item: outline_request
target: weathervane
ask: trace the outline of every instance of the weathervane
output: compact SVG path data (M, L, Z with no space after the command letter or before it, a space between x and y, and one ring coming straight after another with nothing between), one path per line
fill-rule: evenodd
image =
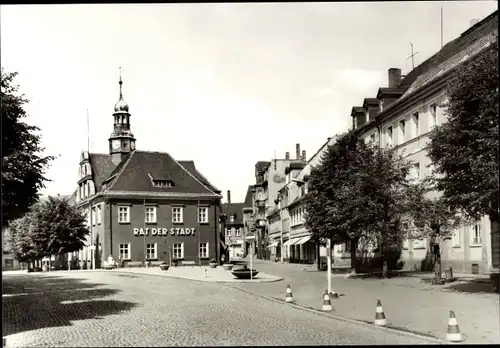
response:
M414 56L420 52L418 52L414 53L413 50L413 45L410 41L411 51L411 55L407 58L406 59L406 60L410 58L412 59L412 69L414 69Z

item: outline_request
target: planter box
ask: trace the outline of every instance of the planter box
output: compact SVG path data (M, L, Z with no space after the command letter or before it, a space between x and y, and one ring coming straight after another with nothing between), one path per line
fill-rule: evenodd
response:
M259 272L257 270L251 269L253 270L247 269L237 269L239 270L234 270L233 269L232 274L239 279L250 279L256 276Z
M217 263L209 263L210 268L216 268L217 267Z
M169 265L161 264L163 265L159 265L160 269L163 271L167 271L169 269Z
M233 268L233 265L231 264L224 264L223 266L224 270L229 271Z

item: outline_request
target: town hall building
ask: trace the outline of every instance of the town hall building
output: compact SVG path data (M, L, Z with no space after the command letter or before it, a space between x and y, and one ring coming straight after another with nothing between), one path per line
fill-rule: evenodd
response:
M131 130L129 107L122 97L122 80L120 75L119 85L120 89L119 100L114 108L113 119L113 130L109 139L109 154L82 152L79 164L78 188L73 195L74 203L87 214L90 233L88 244L82 251L70 254L70 264L72 268L99 268L112 256L114 260L126 263L139 262L155 262L176 260L182 262L204 264L213 259L219 260L225 249L224 239L220 229L219 216L221 212L221 191L214 187L197 169L193 161L178 161L166 152L141 151L136 149L136 140Z

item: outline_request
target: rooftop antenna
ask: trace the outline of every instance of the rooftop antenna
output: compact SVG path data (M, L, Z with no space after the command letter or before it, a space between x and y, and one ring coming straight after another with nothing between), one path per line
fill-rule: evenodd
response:
M413 49L413 45L410 41L411 51L411 55L407 58L405 59L407 59L411 58L412 60L412 71L414 68L414 56L420 52L418 52L414 53Z
M443 7L441 7L441 49L443 46Z
M278 169L277 168L277 164L276 161L277 163L276 158L277 160L276 154L276 150L274 150L274 170Z

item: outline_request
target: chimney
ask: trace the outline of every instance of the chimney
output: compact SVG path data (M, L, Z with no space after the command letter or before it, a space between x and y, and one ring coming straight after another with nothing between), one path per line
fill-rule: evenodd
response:
M474 19L470 20L470 27L472 27L478 23L479 23L480 20L478 19Z
M331 137L329 137L328 136L327 141L330 141L331 139Z
M291 153L287 152L285 154L285 158L287 161L290 157L290 154Z
M300 144L297 143L296 146L296 159L300 159Z
M227 203L230 204L231 202L231 197L230 190L227 190Z
M302 153L302 160L305 161L306 161L306 150L303 150Z
M388 83L389 83L388 87L391 88L397 88L401 81L401 69L395 68L390 68L388 71Z

